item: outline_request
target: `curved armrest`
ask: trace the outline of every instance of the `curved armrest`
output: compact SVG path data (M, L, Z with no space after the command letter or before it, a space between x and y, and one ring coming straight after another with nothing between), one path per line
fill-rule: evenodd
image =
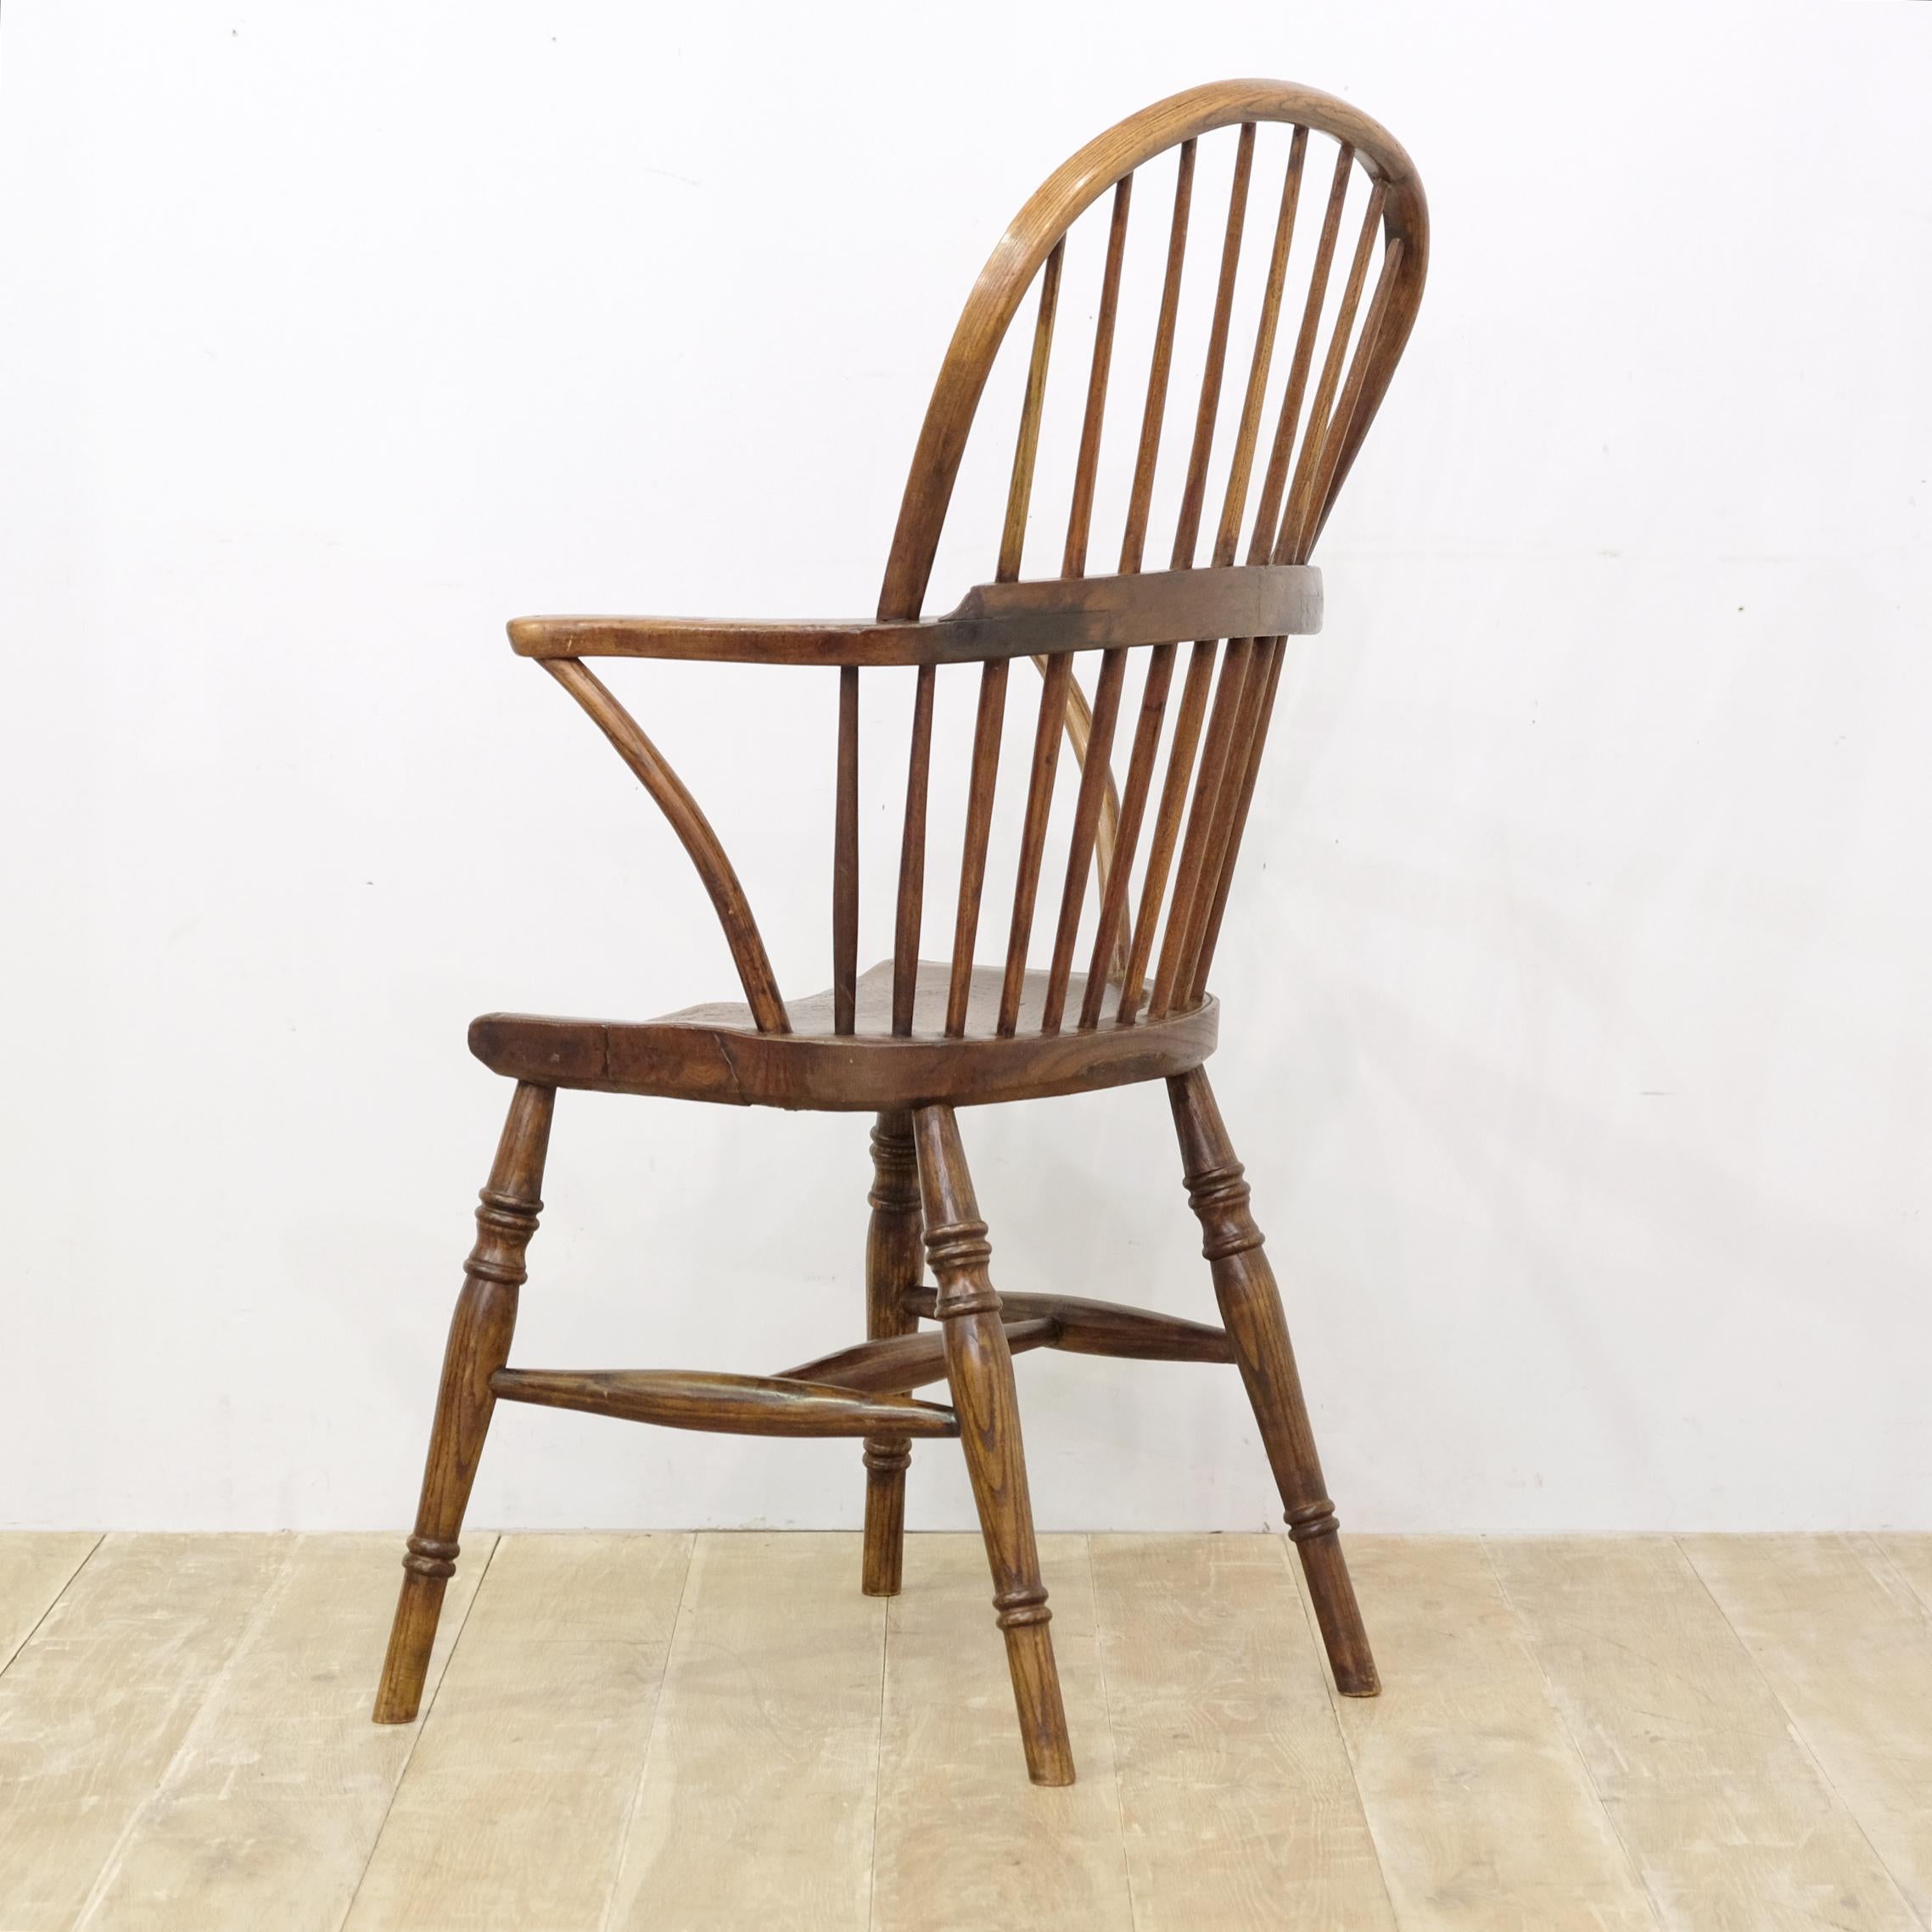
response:
M983 585L971 590L954 612L933 619L731 622L696 619L569 617L518 619L507 627L517 652L537 659L619 657L821 665L920 665L1217 638L1310 634L1321 627L1320 571L1308 565L1250 565Z

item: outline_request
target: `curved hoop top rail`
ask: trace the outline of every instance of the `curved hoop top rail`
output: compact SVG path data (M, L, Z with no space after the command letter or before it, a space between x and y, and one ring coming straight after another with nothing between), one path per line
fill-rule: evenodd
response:
M993 360L1025 294L1075 220L1105 193L1150 160L1221 127L1264 121L1288 123L1331 136L1362 165L1383 193L1379 211L1388 243L1401 251L1389 265L1386 311L1328 482L1330 495L1340 488L1413 326L1426 269L1428 227L1425 199L1414 165L1395 137L1360 110L1320 91L1266 79L1211 83L1185 91L1133 115L1089 143L1049 176L1016 216L981 272L957 324L916 447L878 607L882 620L919 616L958 471ZM1177 206L1176 227L1184 231L1184 212Z

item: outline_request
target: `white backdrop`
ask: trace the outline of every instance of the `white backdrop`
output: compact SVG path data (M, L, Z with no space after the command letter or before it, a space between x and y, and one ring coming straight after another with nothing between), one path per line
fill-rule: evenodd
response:
M8 0L0 46L0 616L6 640L3 1518L14 1525L339 1526L402 1523L412 1507L444 1327L507 1089L466 1056L467 1020L493 1006L641 1016L731 990L729 966L676 847L569 703L502 640L510 613L571 608L819 615L869 608L927 385L984 250L1040 176L1119 115L1199 79L1270 73L1340 92L1397 131L1428 183L1436 249L1420 328L1324 549L1330 624L1290 680L1222 965L1222 1101L1257 1188L1345 1525L1379 1528L1931 1526L1931 570L1932 456L1932 7L1163 4L264 6ZM564 1096L518 1353L530 1363L774 1368L861 1333L865 1123ZM1158 1087L966 1117L1001 1281L1209 1308ZM1021 1364L1037 1511L1046 1526L1257 1526L1279 1516L1232 1375L1034 1355ZM861 1489L855 1445L745 1443L520 1410L499 1415L473 1515L512 1526L853 1524ZM812 681L656 668L647 716L734 847L789 986L823 983L832 696ZM971 1520L955 1452L915 1455L915 1525Z

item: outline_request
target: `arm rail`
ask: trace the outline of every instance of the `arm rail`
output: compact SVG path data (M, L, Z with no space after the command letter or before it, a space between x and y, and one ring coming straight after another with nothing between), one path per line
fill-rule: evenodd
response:
M1211 639L1311 634L1321 627L1322 595L1319 569L1303 564L1252 565L980 585L971 590L953 613L932 619L734 622L681 618L566 617L518 619L507 627L516 652L540 661L612 657L847 666L927 665Z

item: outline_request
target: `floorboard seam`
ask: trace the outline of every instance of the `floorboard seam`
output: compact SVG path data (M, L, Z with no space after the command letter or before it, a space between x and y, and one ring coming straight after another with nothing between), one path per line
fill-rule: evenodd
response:
M1269 1535L1280 1545L1280 1560L1316 1655L1324 1695L1364 1828L1375 1860L1376 1872L1388 1909L1389 1923L1399 1929L1403 1923L1387 1873L1374 1817L1361 1788L1353 1747L1340 1716L1339 1693L1331 1680L1324 1644L1303 1586L1303 1576L1296 1548L1290 1538Z
M1505 1580L1493 1556L1490 1537L1480 1535L1476 1540L1485 1565L1516 1630L1518 1640L1543 1688L1547 1703L1626 1865L1627 1872L1659 1932L1665 1932L1663 1911L1590 1767L1588 1761L1565 1713L1526 1619L1514 1602Z
M1928 1598L1908 1573L1899 1565L1889 1551L1878 1543L1875 1532L1857 1532L1857 1540L1863 1547L1862 1559L1866 1567L1878 1576L1873 1564L1879 1565L1918 1606L1929 1620L1932 1620L1932 1598Z
M663 1723L670 1666L685 1618L691 1581L697 1565L700 1543L706 1532L688 1532L686 1557L677 1602L665 1648L638 1776L618 1837L609 1889L600 1924L600 1932L609 1932L622 1887L625 1859L641 1800L653 1751Z
M1879 1869L1891 1884L1908 1920L1923 1926L1926 1923L1912 1905L1904 1886L1868 1833L1862 1820L1839 1789L1797 1718L1783 1700L1770 1676L1732 1621L1690 1554L1675 1535L1670 1539L1685 1565L1717 1613L1739 1649L1765 1688L1784 1721L1786 1730L1812 1767L1827 1793L1854 1827ZM1841 1532L1836 1537L1842 1547L1850 1538Z
M882 1599L879 1717L874 1761L874 1804L866 1867L867 1890L865 1921L867 1932L876 1932L879 1829L884 1780L884 1759L892 1627L898 1593ZM904 1533L901 1530L901 1588L903 1589L903 1554Z
M259 1637L263 1626L292 1582L302 1537L293 1537L277 1571L267 1582L206 1688L176 1746L148 1791L133 1808L107 1855L73 1923L73 1932L82 1932L97 1914L120 1871L134 1836L168 1787L177 1767L192 1755L206 1720L238 1666Z
M39 1616L4 1660L0 1661L0 1676L4 1673L33 1639L87 1566L105 1540L105 1532L96 1536L93 1543L50 1599Z
M1138 1929L1140 1922L1134 1890L1131 1862L1127 1848L1118 1733L1114 1726L1113 1710L1106 1665L1106 1631L1100 1614L1100 1598L1093 1548L1094 1537L1090 1532L1083 1537L1093 1616L1095 1655L1102 1710L1106 1720L1113 1782L1117 1828L1122 1861L1123 1877L1131 1925Z
M349 1923L373 1863L424 1731L429 1721L442 1684L454 1664L459 1646L503 1540L501 1535L492 1536L474 1591L471 1591L440 1671L427 1688L427 1704L419 1714L414 1734L398 1772L382 1818L371 1839L369 1848L338 1924L338 1932Z

